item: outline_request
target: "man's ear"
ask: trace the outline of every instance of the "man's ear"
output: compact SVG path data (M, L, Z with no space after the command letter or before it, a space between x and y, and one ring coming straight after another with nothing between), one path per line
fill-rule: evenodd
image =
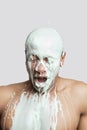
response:
M66 55L66 52L62 52L60 62L60 67L62 67L63 66Z

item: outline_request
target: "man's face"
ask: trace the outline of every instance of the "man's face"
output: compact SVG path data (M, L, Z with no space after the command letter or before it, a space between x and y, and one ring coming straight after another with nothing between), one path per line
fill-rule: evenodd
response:
M33 86L37 91L42 92L43 92L50 88L57 75L59 70L61 54L63 46L62 47L62 42L61 38L55 30L48 28L42 28L37 30L36 30L31 33L27 39L26 44L26 51L27 65L27 69L29 73L30 78L32 82Z
M47 48L43 53L43 49L42 47L42 51L40 47L40 51L38 53L38 49L34 50L34 52L33 52L29 55L27 63L30 77L33 85L38 91L44 91L48 89L51 85L58 73L60 61L60 57L54 56L56 55L52 53L54 53L51 49L51 52L46 52Z

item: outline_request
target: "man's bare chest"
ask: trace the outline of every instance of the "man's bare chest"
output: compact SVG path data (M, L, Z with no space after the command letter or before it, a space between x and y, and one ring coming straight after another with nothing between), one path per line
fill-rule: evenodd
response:
M74 105L67 100L63 97L62 101L55 95L51 102L49 99L50 99L49 94L43 95L45 96L40 97L36 94L37 95L32 95L28 98L23 94L20 99L18 103L16 102L11 102L10 106L9 106L5 112L4 117L3 126L3 130L25 130L23 129L30 130L65 130L76 130L77 125L79 120L79 115L78 115Z

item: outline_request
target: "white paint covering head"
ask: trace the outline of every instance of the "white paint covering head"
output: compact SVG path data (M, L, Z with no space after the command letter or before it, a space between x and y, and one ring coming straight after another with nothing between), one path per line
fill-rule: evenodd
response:
M47 27L45 28L41 28L33 30L28 36L25 45L26 55L26 59L27 67L29 74L31 80L34 88L40 92L42 91L43 92L47 90L51 85L57 75L58 71L59 71L60 61L61 55L63 51L63 42L61 37L56 30L52 28ZM39 72L39 69L42 67L45 73L44 72L44 77L47 77L47 80L43 82L39 82L39 80L35 80L34 77L35 76L44 78L42 74L36 74L35 71ZM47 61L43 60L46 59L47 59ZM33 68L32 66L33 64Z

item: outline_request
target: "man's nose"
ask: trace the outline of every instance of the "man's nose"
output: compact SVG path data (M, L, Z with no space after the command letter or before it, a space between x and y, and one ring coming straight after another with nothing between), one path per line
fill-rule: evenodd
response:
M43 64L41 63L40 63L35 67L35 71L39 72L40 73L45 73L46 71L46 70Z

